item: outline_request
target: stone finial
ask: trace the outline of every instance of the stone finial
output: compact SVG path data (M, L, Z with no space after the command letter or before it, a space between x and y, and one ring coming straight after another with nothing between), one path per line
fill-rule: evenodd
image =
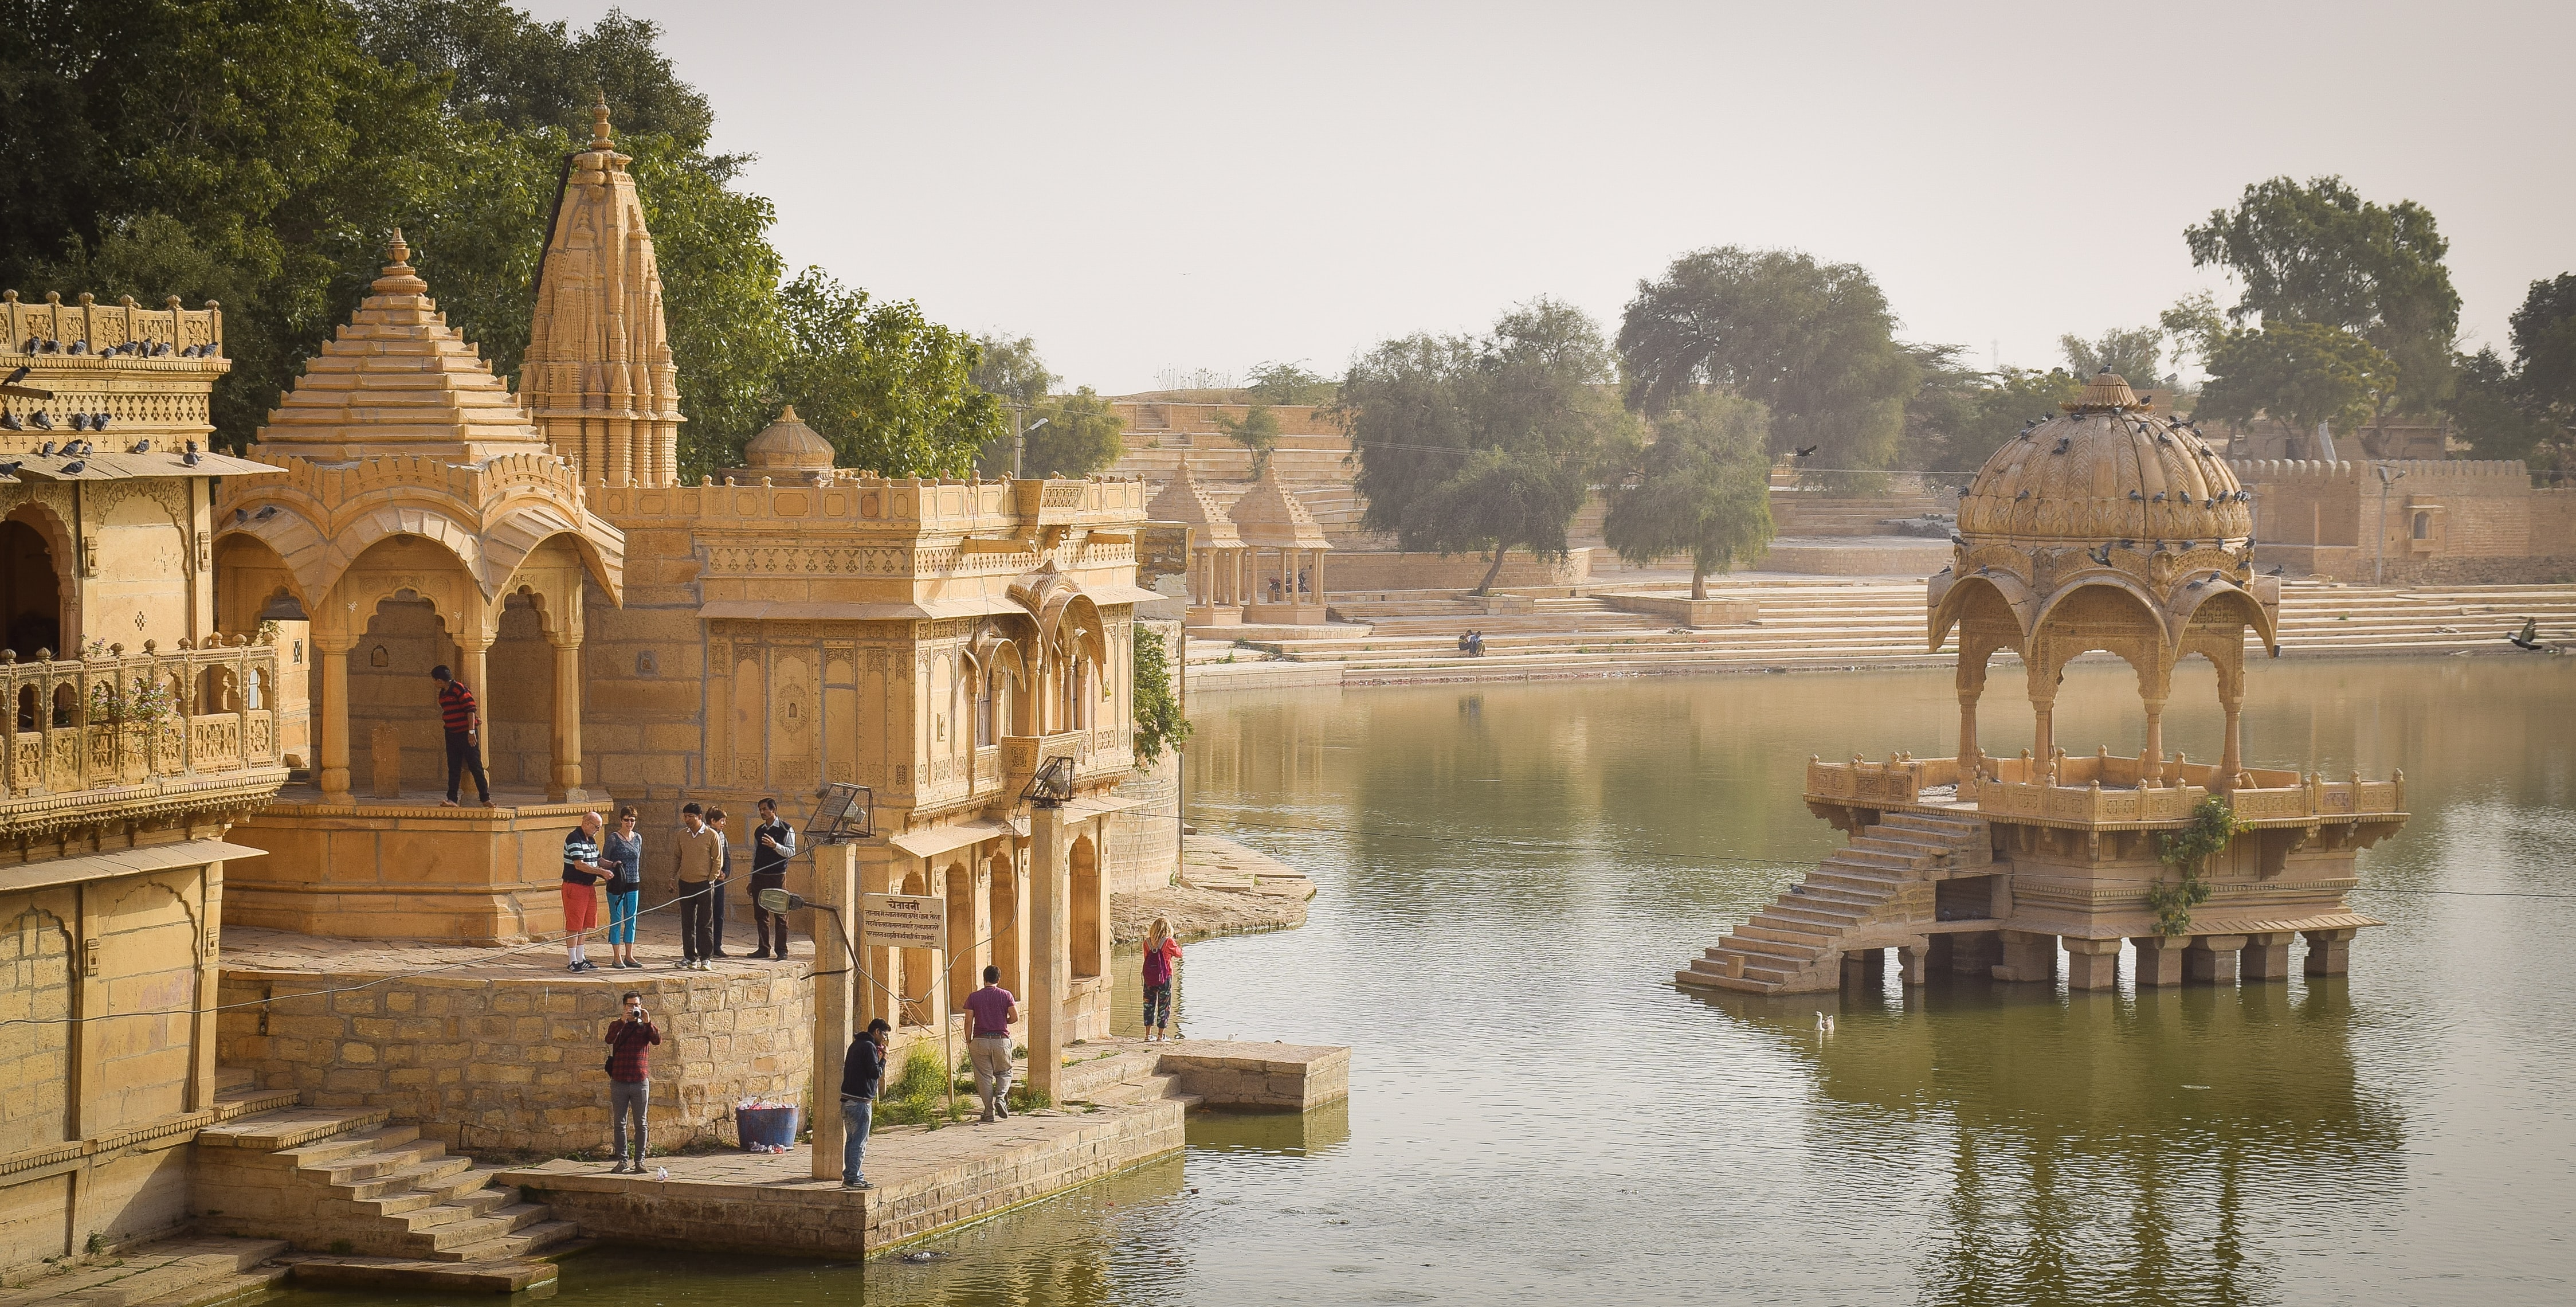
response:
M594 87L595 98L592 110L593 135L589 144L592 150L603 151L613 149L614 145L610 123L609 110L604 94L604 88Z
M391 232L386 249L387 263L381 268L382 274L369 288L375 295L421 295L426 293L427 285L408 261L411 249L398 226Z

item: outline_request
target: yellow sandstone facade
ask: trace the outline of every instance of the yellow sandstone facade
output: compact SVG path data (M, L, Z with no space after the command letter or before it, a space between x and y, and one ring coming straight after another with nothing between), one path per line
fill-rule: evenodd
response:
M260 851L227 841L228 830L277 794L303 711L294 640L270 629L247 638L219 635L210 555L212 478L254 467L204 451L208 392L223 372L220 308L144 310L133 304L20 304L12 293L0 305L0 370L13 374L0 399L0 528L10 646L0 660L0 1072L0 1284L31 1265L177 1226L188 1217L188 1140L246 1104L219 1094L213 1008L226 873Z

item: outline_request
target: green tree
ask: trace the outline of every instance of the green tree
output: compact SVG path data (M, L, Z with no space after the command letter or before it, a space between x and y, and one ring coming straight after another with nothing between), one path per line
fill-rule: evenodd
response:
M2234 330L2215 347L2209 362L2210 375L2194 415L2241 423L2263 413L2282 421L2303 436L2323 424L2342 433L2356 430L2380 412L2398 371L2384 353L2351 332L2316 323L2291 323L2256 331Z
M1254 366L1249 372L1247 388L1252 399L1271 405L1322 405L1331 403L1336 387L1333 381L1306 368L1301 362L1265 362Z
M2088 340L2072 333L2060 335L2059 345L2075 376L2090 377L2106 369L2128 381L2135 390L2171 385L2157 370L2162 351L2163 331L2161 327L2106 330L2098 340Z
M2235 208L2214 210L2207 222L2186 228L2185 237L2196 266L2218 266L2241 281L2244 292L2227 316L2240 327L2256 320L2262 326L2310 324L2349 331L2377 347L2391 361L2393 385L2382 389L2370 420L2375 429L2394 411L2429 412L2449 397L2460 301L2443 263L2448 248L2430 211L2410 200L2387 206L2365 201L2337 175L2301 183L2282 176L2247 186Z
M1815 448L1812 465L1832 469L1829 479L1852 488L1874 488L1900 448L1907 403L1921 385L1916 360L1894 338L1895 321L1881 292L1858 264L1821 264L1803 253L1725 247L1688 254L1674 261L1660 280L1640 282L1617 334L1632 408L1658 413L1698 386L1713 386L1762 403L1771 414L1772 453Z
M777 374L778 390L817 431L833 442L844 464L890 476L965 476L978 448L1007 430L1001 403L968 379L980 353L969 335L929 322L912 301L875 303L865 291L845 287L816 268L808 268L779 291L780 311L790 345Z
M1760 557L1775 532L1770 511L1767 415L1758 403L1719 392L1688 396L1655 425L1654 440L1643 448L1631 479L1613 489L1604 525L1604 539L1625 560L1641 567L1672 553L1687 552L1693 557L1692 599L1706 599L1708 575L1730 571L1735 562Z
M1125 451L1121 435L1124 423L1110 401L1085 385L1071 395L1043 399L1032 411L1032 420L1045 422L1025 435L1023 466L1026 477L1083 478L1096 474L1116 462Z
M1523 548L1544 559L1565 556L1567 527L1584 502L1592 468L1603 447L1631 439L1635 420L1622 410L1613 389L1614 359L1593 320L1572 307L1542 298L1504 313L1486 337L1414 335L1386 341L1353 362L1326 414L1351 436L1365 529L1395 533L1405 550L1488 554L1492 564L1473 593L1490 591L1510 548Z
M1269 404L1256 401L1248 406L1245 416L1239 420L1220 414L1213 421L1221 433L1244 447L1252 457L1249 479L1258 481L1266 470L1276 445L1280 430L1277 418Z
M2050 417L2084 388L2085 378L2062 368L2043 371L2009 366L1990 374L1958 366L1955 347L1915 347L1926 383L1907 409L1907 442L1914 461L1909 465L1933 472L1968 473L1980 469L1993 452L2016 437L2035 418Z
M516 130L545 128L588 141L593 101L604 94L621 134L668 136L682 152L702 152L710 137L715 113L703 94L679 79L670 59L658 48L659 25L612 9L588 30L575 30L563 21L541 22L502 0L351 0L359 15L358 36L365 51L388 65L404 65L446 83L446 103L462 117L495 122Z
M2515 360L2509 366L2491 346L2459 359L2459 386L2450 408L2477 453L2486 458L2521 459L2556 479L2576 464L2576 386L2576 274L2562 273L2556 278L2531 282L2525 301L2509 318Z
M981 354L970 376L974 384L1011 406L1026 410L1036 406L1063 380L1045 368L1031 336L1011 337L986 333L975 337Z
M1133 676L1135 697L1136 751L1140 764L1149 765L1158 760L1166 749L1177 749L1188 739L1194 728L1184 714L1175 688L1169 646L1161 632L1145 622L1133 624L1134 655Z

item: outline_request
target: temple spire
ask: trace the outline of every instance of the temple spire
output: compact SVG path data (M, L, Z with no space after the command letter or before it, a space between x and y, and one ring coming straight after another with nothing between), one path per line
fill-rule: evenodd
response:
M595 87L595 99L592 108L593 137L589 144L591 149L603 151L613 149L614 145L611 129L608 105L604 95L604 88Z

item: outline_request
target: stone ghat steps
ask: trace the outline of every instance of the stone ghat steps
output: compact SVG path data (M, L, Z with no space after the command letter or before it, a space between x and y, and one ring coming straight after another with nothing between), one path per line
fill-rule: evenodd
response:
M1991 834L1982 819L1898 812L1823 860L1816 870L1675 975L1678 985L1771 994L1830 989L1839 985L1843 942L1860 931L1931 920L1934 910L1933 882L1950 875L1978 874L1992 863Z
M1563 608L1503 616L1464 615L1379 621L1368 634L1264 643L1289 661L1340 663L1347 677L1392 676L1481 677L1767 667L1824 667L1920 664L1949 656L1923 649L1921 591L1912 585L1820 588L1765 587L1757 594L1763 614L1760 624L1677 631L1636 615ZM2510 653L2504 639L2528 616L2537 619L2547 643L2576 645L2576 586L2533 585L2401 591L2325 586L2292 586L2284 598L2281 633L2285 654L2389 654ZM1456 634L1472 627L1486 632L1485 657L1470 660L1455 648Z
M229 1233L286 1238L302 1251L489 1267L521 1261L530 1254L579 1234L571 1223L553 1220L547 1207L522 1201L516 1188L492 1184L502 1169L448 1154L443 1142L424 1138L416 1125L390 1123L384 1110L295 1107L251 1116L203 1131L199 1191L202 1224ZM496 1271L481 1282L524 1281L525 1277Z
M1076 1045L1065 1050L1071 1064L1065 1067L1058 1083L1065 1103L1087 1102L1108 1105L1126 1105L1158 1100L1179 1101L1186 1107L1197 1107L1202 1099L1179 1090L1180 1076L1158 1071L1161 1055L1157 1046L1123 1046L1105 1056L1085 1056L1085 1045ZM1025 1077L1025 1064L1014 1074Z
M120 1249L104 1260L66 1266L0 1291L0 1307L33 1307L38 1303L74 1307L198 1307L259 1294L288 1276L290 1268L276 1260L289 1251L286 1241L198 1236L166 1239Z

